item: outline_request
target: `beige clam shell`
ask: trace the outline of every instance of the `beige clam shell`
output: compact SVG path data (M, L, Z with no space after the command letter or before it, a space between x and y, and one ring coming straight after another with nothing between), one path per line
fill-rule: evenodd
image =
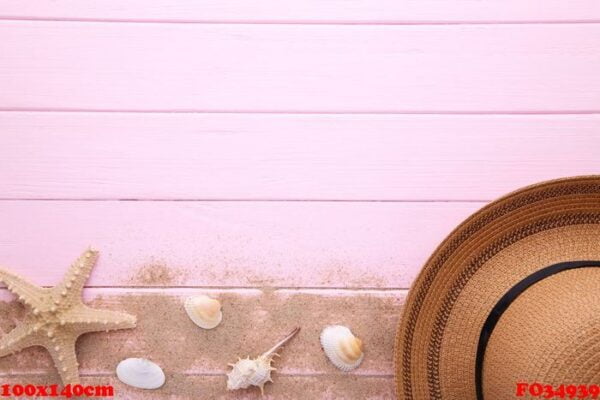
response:
M346 372L357 368L361 363L364 357L363 344L361 340L353 335L349 328L338 325L326 327L321 333L320 340L322 347L328 359L339 369Z
M184 307L189 318L198 326L204 329L212 329L219 325L222 319L221 303L217 300L204 295L198 295L187 298L184 304Z

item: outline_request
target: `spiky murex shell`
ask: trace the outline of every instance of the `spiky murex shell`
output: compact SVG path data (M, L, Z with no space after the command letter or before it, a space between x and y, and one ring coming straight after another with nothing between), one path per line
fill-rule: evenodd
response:
M272 382L271 375L271 371L275 369L271 367L272 357L259 357L255 359L240 359L234 364L230 364L233 370L228 373L227 389L230 390L244 389L252 386L256 386L260 388L262 393L264 388L264 384L268 382Z

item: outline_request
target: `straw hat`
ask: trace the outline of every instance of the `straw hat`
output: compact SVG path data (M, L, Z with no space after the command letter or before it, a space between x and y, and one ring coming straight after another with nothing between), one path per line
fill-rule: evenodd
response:
M570 389L567 385L600 385L600 175L551 181L522 189L488 205L466 220L447 237L429 259L409 292L397 334L395 354L397 396L405 400L497 400L541 397L551 388L556 391Z

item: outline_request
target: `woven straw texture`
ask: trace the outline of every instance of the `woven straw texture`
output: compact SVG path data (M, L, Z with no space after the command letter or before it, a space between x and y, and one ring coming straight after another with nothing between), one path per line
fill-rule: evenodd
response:
M598 383L600 368L600 268L582 268L573 270L564 271L540 281L527 290L512 303L502 317L491 337L485 354L484 373L485 380L484 393L485 399L506 399L515 398L515 382L551 384L554 388L562 384L590 385Z
M591 176L557 180L525 188L488 205L465 221L441 244L428 261L410 291L397 334L395 355L397 392L399 399L410 400L434 399L438 400L475 399L475 362L478 342L482 327L492 308L511 287L536 271L556 263L580 260L600 260L600 176ZM483 386L486 399L514 398L516 383L536 379L549 379L543 383L571 383L584 384L600 374L600 363L594 362L591 351L576 347L584 343L593 348L599 338L593 316L600 302L591 285L600 290L600 281L596 267L574 271L565 271L538 283L527 290L509 308L499 321L486 350L483 373ZM583 362L580 354L587 354L590 361L582 368L574 371L570 366ZM567 317L569 308L576 310L577 316Z

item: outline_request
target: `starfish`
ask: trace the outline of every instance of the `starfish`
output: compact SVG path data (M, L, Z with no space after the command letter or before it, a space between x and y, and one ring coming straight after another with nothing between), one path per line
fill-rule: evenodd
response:
M52 288L39 287L12 273L0 268L0 282L4 282L12 293L31 310L13 330L0 339L0 358L31 346L42 346L48 350L64 385L79 383L78 363L76 356L75 344L80 335L90 332L134 328L136 324L136 316L124 313L90 308L82 302L82 292L88 277L98 258L98 252L89 248L72 265L59 285Z

